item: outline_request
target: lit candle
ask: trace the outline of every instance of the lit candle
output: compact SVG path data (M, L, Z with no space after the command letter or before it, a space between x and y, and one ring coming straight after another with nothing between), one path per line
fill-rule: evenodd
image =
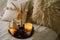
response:
M13 19L10 24L10 27L12 27L16 29L18 29L19 28L15 20Z
M14 33L18 30L15 30L19 28L18 27L14 19L11 23L10 25L9 23L9 28L8 28L11 34L14 35Z
M26 23L24 26L26 34L29 35L31 34L32 28L32 24L30 23Z

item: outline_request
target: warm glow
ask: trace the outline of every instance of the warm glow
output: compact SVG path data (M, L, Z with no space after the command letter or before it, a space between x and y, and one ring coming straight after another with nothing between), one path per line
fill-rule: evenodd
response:
M26 23L24 26L26 31L28 32L32 30L32 24L30 23Z
M16 29L18 29L19 28L15 20L13 20L12 23L12 25L10 25Z
M17 30L15 28L11 27L9 27L9 31L10 31L13 36L14 34Z
M17 20L21 20L22 18L23 13L22 15L22 13L18 13L16 18Z

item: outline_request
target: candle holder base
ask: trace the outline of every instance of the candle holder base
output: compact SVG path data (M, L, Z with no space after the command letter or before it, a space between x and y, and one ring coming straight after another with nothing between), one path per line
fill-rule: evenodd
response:
M13 37L21 39L25 39L28 38L32 36L34 32L34 27L33 27L30 35L28 36L25 32L24 27L20 27L14 34L13 36L8 28L8 31Z

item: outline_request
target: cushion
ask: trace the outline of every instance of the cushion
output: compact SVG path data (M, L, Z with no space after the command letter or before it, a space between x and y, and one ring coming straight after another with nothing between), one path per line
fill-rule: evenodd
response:
M21 5L22 3L22 8L24 11L24 7L26 11L28 7L28 5L27 5L29 1L27 0L14 0L16 1L12 0L8 0L7 5L8 8L13 8L15 7L11 4L14 3L19 9L21 9ZM11 21L13 18L14 20L17 14L17 11L15 10L5 9L5 12L2 18L0 19L6 21ZM12 2L13 3L11 3L11 2Z

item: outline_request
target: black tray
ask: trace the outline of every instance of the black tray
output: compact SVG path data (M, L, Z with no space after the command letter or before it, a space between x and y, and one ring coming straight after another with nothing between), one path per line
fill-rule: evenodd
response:
M33 27L30 35L28 37L26 34L24 31L25 31L24 28L25 27L20 27L15 33L13 37L21 39L25 39L31 37L33 35L34 31L34 27ZM9 30L7 31L12 35Z

